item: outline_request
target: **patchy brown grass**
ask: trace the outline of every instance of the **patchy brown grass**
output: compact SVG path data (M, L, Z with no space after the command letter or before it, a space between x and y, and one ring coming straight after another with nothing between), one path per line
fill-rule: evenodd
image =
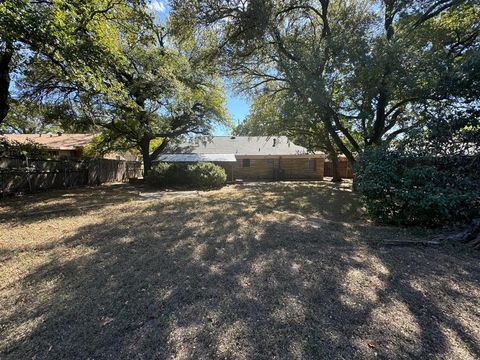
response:
M115 359L246 359L387 358L438 358L475 359L480 357L480 273L479 256L457 248L383 247L380 240L413 239L423 234L403 229L375 226L365 220L357 200L347 184L317 183L278 183L225 188L220 191L152 194L140 197L138 189L123 185L53 192L2 201L0 209L0 359L64 359L68 358Z

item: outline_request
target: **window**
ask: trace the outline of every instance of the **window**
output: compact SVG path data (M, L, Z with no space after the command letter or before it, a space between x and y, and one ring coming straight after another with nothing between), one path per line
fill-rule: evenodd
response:
M243 159L242 162L242 167L250 167L250 159Z
M316 171L316 160L314 159L309 159L308 162L308 169L312 171Z
M272 159L267 159L267 166L273 168L274 166L274 160Z

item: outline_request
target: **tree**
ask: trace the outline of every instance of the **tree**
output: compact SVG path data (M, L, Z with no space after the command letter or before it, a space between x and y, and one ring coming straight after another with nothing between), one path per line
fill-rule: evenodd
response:
M154 26L151 38L147 39L144 44L134 43L127 43L125 51L128 67L110 69L119 79L125 91L133 101L131 105L117 104L109 104L108 111L113 112L115 116L100 124L109 142L126 141L141 152L146 173L150 170L152 161L173 141L185 135L200 134L205 135L210 134L215 123L228 123L228 115L225 109L225 99L222 83L211 66L197 53L196 44L174 44L174 38L169 39L170 46L166 46L167 30Z
M100 151L106 152L112 149L136 149L142 154L145 174L151 169L152 161L165 149L168 144L182 136L194 134L209 134L216 122L228 123L228 117L225 107L225 99L221 81L216 74L215 62L210 58L206 59L199 48L199 41L205 41L211 34L206 32L202 38L190 38L179 40L163 26L154 22L151 18L130 19L120 26L136 31L120 31L118 42L119 46L119 61L102 64L104 72L114 79L116 83L103 87L80 87L58 72L58 68L45 61L39 60L33 63L24 80L31 92L45 101L52 102L59 108L63 103L70 116L64 116L72 124L84 124L102 132L95 142ZM64 96L63 88L69 89L69 97Z
M224 0L192 1L173 1L174 14L179 18L195 18L197 27L214 24L221 30L220 48L228 64L230 74L239 77L239 85L243 90L274 93L280 88L285 89L313 107L315 114L334 143L353 165L357 155L369 147L392 141L405 132L421 126L431 114L460 106L473 107L478 99L478 91L464 91L474 84L478 84L478 77L470 69L478 69L479 52L478 43L480 31L479 6L475 1L440 0L428 2L410 0L358 1L342 0L333 2L328 0L257 0L234 2Z
M480 216L480 110L446 113L440 118L428 121L423 128L410 132L407 136L388 147L369 148L362 156L356 167L358 187L365 206L372 218L383 222L406 225L443 226L457 222L467 222Z
M57 124L49 122L46 116L48 109L44 106L33 101L27 101L11 100L10 109L4 123L0 125L0 133L24 133L53 132L61 131Z
M118 45L116 41L118 34L117 24L127 18L144 14L142 0L65 0L45 1L23 0L5 0L0 3L0 124L5 120L10 108L11 91L17 92L21 83L16 81L22 77L23 73L32 61L47 61L73 83L77 86L102 88L107 84L115 82L115 79L108 78L108 74L102 72L102 63L118 61ZM63 90L67 95L70 89L62 88L59 82L56 90ZM53 80L49 85L54 85Z

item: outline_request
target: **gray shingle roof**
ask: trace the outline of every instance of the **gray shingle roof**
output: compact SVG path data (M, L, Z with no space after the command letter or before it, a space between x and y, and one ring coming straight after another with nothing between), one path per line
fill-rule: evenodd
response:
M178 153L209 154L224 154L247 155L303 155L308 153L306 148L296 145L289 141L286 136L273 136L269 137L265 136L217 136L212 138L196 139L183 143L174 148L170 149L167 153Z
M234 154L191 154L177 153L175 154L161 154L157 159L158 161L173 162L236 162L236 158Z

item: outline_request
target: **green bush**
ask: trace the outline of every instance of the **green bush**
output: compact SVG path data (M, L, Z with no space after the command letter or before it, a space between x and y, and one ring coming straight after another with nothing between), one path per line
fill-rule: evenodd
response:
M223 168L212 163L204 162L191 164L181 163L158 163L148 174L145 179L146 183L151 186L161 188L170 186L179 188L200 189L214 189L223 187L226 183L227 176Z
M480 118L476 113L472 114L454 113L448 117L427 123L425 127L412 133L393 146L372 148L368 149L362 156L356 167L356 183L369 213L373 218L386 223L413 225L437 226L469 221L480 214Z
M452 174L452 169L440 159L436 158L411 156L401 148L393 149L377 148L369 150L365 153L356 169L356 181L369 214L374 218L384 223L408 225L438 226L450 223L467 221L478 215L480 192L480 184L477 179L464 175Z
M167 186L167 172L168 170L171 166L171 164L169 163L160 162L151 169L145 178L145 182L149 185L153 187L157 187L159 188Z

